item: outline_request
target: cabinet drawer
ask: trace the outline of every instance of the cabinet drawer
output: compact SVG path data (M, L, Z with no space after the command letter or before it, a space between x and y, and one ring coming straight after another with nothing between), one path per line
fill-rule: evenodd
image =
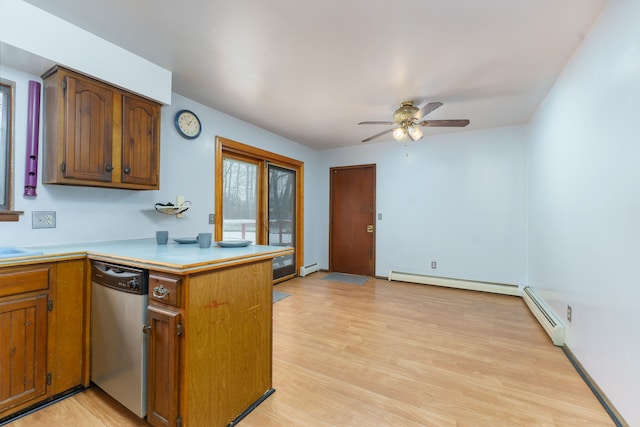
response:
M48 289L49 287L49 277L50 265L36 266L0 269L0 297Z
M151 300L178 307L181 305L181 287L182 279L178 277L171 277L156 275L152 273L149 276L149 299Z

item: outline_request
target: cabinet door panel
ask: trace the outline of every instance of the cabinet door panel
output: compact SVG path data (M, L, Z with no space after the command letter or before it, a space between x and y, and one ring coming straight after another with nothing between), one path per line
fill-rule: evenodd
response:
M46 346L47 324L47 294L18 300L0 303L0 412L4 410L28 401L46 393Z
M113 91L101 85L67 76L66 80L65 115L66 143L64 178L83 179L108 182L112 180L112 153Z
M89 327L85 322L87 317L85 301L87 294L84 284L84 260L72 260L58 263L56 267L56 287L54 316L48 327L55 333L55 343L49 342L49 349L54 345L55 359L50 364L53 376L50 391L54 394L61 393L79 385L88 385L88 368L84 349L87 342Z
M121 181L125 183L151 185L157 185L158 179L158 160L160 112L159 107L146 101L124 95L123 100L123 121L122 172Z
M171 310L167 310L149 305L147 315L149 328L148 335L148 385L147 422L155 427L176 427L179 414L179 371L180 351L178 335L178 327L181 318L180 313Z

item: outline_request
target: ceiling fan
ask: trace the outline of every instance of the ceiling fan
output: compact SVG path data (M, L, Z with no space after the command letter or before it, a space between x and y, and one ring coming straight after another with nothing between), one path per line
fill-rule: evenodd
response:
M398 109L393 113L393 122L385 121L366 121L358 123L359 125L368 124L378 124L391 125L393 127L363 140L363 144L373 139L392 132L393 138L398 141L416 141L422 138L423 134L420 127L466 127L470 122L466 119L434 120L420 120L425 116L444 104L441 102L430 102L420 108L413 105L414 101L411 100L407 101L403 101Z

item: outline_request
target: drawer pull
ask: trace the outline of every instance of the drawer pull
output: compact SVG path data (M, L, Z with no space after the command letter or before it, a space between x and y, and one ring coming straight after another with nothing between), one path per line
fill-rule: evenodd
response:
M155 298L162 299L166 298L169 294L170 293L168 289L161 285L161 286L154 287L153 291L153 295Z

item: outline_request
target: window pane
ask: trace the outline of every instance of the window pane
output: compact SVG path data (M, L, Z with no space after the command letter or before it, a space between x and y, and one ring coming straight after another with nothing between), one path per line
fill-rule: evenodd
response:
M249 240L255 243L256 239L257 197L257 165L250 163L228 158L223 158L223 234L222 239L238 239Z
M296 186L296 175L295 171L271 165L269 165L269 180L268 187L269 196L268 201L269 245L282 246L295 246L296 214L296 196L295 192ZM295 274L296 268L294 255L287 255L278 257L273 260L273 279L275 280L286 276Z

